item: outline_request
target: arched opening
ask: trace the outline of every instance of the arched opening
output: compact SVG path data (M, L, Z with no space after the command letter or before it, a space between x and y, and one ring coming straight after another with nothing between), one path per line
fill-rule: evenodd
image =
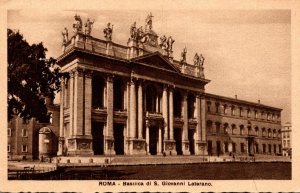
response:
M188 102L188 118L194 118L195 116L194 117L195 107L195 96L191 93L189 93L188 96L187 100Z
M104 95L105 95L104 91L105 85L105 81L103 77L99 75L94 75L92 78L92 107L97 109L98 108L103 108L104 106Z
M244 125L240 125L240 135L243 135L244 133Z
M124 110L124 83L121 78L116 78L114 79L113 90L113 106L115 107L113 107L115 111L122 110Z
M224 125L224 133L227 134L228 134L229 125L230 124L226 123Z
M181 93L177 90L175 90L174 93L173 108L174 106L174 117L181 117L182 113L181 114L182 106L182 97Z
M231 125L232 131L231 129L232 134L235 134L236 132L236 125L234 124Z

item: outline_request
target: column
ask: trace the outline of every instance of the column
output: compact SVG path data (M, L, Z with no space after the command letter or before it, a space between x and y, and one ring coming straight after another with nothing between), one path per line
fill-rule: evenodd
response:
M142 84L140 81L138 84L138 139L142 139L143 138L142 134L143 130L143 99L142 95L143 97L142 88Z
M162 125L159 125L159 128L158 133L159 131L158 136L158 148L157 155L161 155L162 153Z
M91 119L92 101L92 72L90 71L86 71L85 74L85 86L84 101L85 105L84 112L84 122L85 122L84 126L84 130L83 134L87 136L91 136Z
M174 140L174 127L173 123L174 119L173 102L173 88L170 88L169 91L169 128L170 136L170 140Z
M74 112L74 126L73 124L74 130L74 134L75 136L79 135L83 135L83 115L84 109L83 102L84 84L84 78L83 69L79 68L77 68L74 75Z
M187 92L184 92L183 95L182 100L183 108L183 117L184 123L183 123L182 140L182 147L183 155L189 155L190 153L189 149L188 132L188 105L187 96Z
M200 96L198 93L196 96L196 108L195 106L196 118L197 123L196 130L196 141L195 139L196 144L195 149L195 154L197 155L201 155L203 153L201 147L201 126L202 128L201 122L201 118L200 101Z
M148 120L146 120L146 151L148 155L150 155L149 142L150 142L149 133L150 132L149 129L150 124Z
M207 142L206 141L206 101L204 96L202 95L200 98L201 115L201 141Z
M135 137L136 131L136 96L135 83L132 79L131 81L130 86L130 138L135 138L136 136Z
M168 95L167 91L167 87L168 86L164 85L162 96L162 113L163 119L164 123L163 121L164 135L164 140L167 140L168 138L168 106L167 93Z
M72 137L74 132L73 129L74 131L74 116L73 112L74 106L74 72L70 72L70 83L69 90L70 88L69 94L70 92L69 96L70 104L69 102L70 106L69 104L70 119L69 136Z
M113 137L113 77L109 75L108 75L106 80L107 94L106 98L107 112L107 136L112 137Z

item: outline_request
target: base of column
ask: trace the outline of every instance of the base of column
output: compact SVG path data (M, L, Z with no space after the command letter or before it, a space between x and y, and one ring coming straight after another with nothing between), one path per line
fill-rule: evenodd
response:
M61 138L60 136L58 146L58 150L57 155L60 156L64 155L64 146L65 140L62 136Z
M115 154L114 142L114 138L109 136L106 136L105 138L104 155L115 155L116 153Z
M129 139L127 142L129 146L129 155L147 155L146 150L146 144L144 139Z
M92 149L92 136L72 136L72 137L68 139L67 150L68 148L67 155L70 156L93 156L94 154L93 150Z
M187 139L186 141L182 141L182 151L183 155L190 155L189 146L189 142Z
M196 141L195 151L195 155L208 155L207 149L206 146L206 141L202 141L198 140L200 141Z
M164 140L164 151L166 155L177 155L176 146L176 141L174 140Z

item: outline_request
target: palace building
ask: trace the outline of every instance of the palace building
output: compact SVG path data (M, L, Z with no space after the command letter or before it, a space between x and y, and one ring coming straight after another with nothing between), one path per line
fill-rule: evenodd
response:
M104 32L104 39L98 39L91 36L91 22L88 20L83 31L81 17L76 15L73 27L74 35L68 38L68 32L64 33L63 53L57 60L63 72L69 72L70 78L65 80L62 84L62 96L61 94L59 145L58 155L100 155L104 154L131 155L159 155L164 153L168 155L190 155L238 153L263 153L276 154L281 152L280 115L281 109L255 103L205 93L205 85L211 81L204 77L204 56L196 54L192 64L188 64L186 60L186 48L183 50L180 61L174 60L172 48L174 41L171 36L158 38L152 27L152 17L150 13L146 19L144 28L137 28L135 22L130 29L130 36L126 46L114 43L112 39L113 28L109 22Z
M108 23L104 31L104 39L99 39L91 36L92 22L88 19L84 26L80 17L76 14L73 26L73 33L70 38L66 27L63 33L62 55L56 60L63 72L69 73L69 77L62 81L62 89L60 97L60 113L59 120L52 120L60 123L57 129L58 146L57 151L57 156L129 155L233 155L270 154L275 155L281 153L281 109L247 101L210 94L205 92L205 85L211 81L206 79L204 71L204 56L196 54L192 64L187 63L186 57L187 49L183 49L180 60L173 59L173 38L164 36L160 37L154 32L152 22L152 15L148 14L144 27L137 28L134 22L129 30L130 35L126 45L116 44L113 40L113 31L112 24Z

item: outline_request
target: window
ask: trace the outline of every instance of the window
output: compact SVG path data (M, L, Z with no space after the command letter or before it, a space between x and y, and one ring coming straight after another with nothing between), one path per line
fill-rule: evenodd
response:
M233 105L231 108L231 115L233 115L234 117L235 113L235 107Z
M27 152L28 150L27 145L22 145L22 152Z
M207 123L207 131L208 133L212 133L212 121L208 120Z
M224 126L224 133L227 134L228 132L228 123L225 123Z
M287 143L286 142L288 141L284 140L283 147L287 147Z
M222 125L218 122L216 122L216 133L220 133L220 125Z
M225 141L224 146L225 152L228 152L228 143L226 142Z
M266 132L265 128L262 128L262 136L265 137L266 136Z
M235 154L236 150L236 143L232 143L232 150Z
M276 138L276 130L273 130L273 138Z
M290 140L287 140L287 147L290 148Z
M277 148L276 150L276 144L273 145L274 154L276 154L276 153Z
M22 129L22 137L28 137L27 129Z
M224 106L223 112L226 116L227 112L227 105L225 103L224 105L223 108Z
M255 119L259 118L258 117L258 113L259 112L255 111Z
M268 133L268 137L271 137L271 130L269 128Z
M259 136L259 128L257 127L255 128L256 136Z
M240 135L243 135L244 133L244 126L242 124L240 127Z
M207 103L207 112L211 112L211 102L209 100Z
M234 124L232 124L232 135L233 135L236 128L236 125Z
M216 113L219 113L219 109L220 105L219 103L215 103L216 107Z
M279 143L279 152L281 155L282 151L282 147Z
M266 144L263 144L263 153L266 153Z
M11 128L8 128L8 136L11 136Z
M239 144L241 145L241 151L243 154L245 150L244 149L244 143Z
M251 113L250 109L247 109L247 116L248 118L251 117Z
M264 119L265 114L263 110L261 113L261 119Z
M272 147L270 143L268 146L268 152L271 153L272 151Z
M286 138L286 132L283 132L283 138Z
M290 138L290 135L288 131L287 134L287 138Z
M11 150L10 144L8 144L7 148L7 152L10 152Z
M242 113L243 109L241 106L239 109L240 110L239 115L241 117L242 117Z

